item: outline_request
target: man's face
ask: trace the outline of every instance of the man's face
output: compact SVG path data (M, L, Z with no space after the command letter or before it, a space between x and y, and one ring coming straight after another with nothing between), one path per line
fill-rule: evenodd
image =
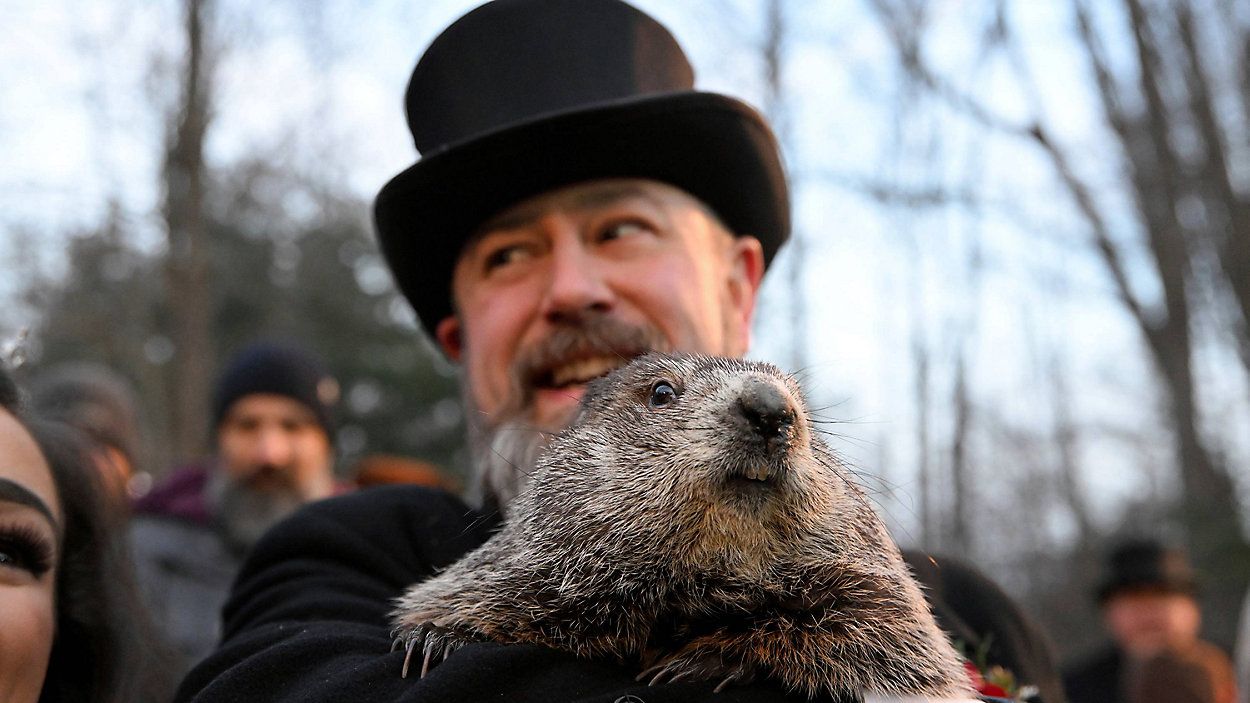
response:
M551 432L565 426L588 381L649 348L737 356L745 353L755 296L764 268L759 242L751 237L733 238L700 202L677 188L644 179L615 179L570 186L522 202L491 219L465 248L454 271L453 292L459 314L441 322L436 333L448 355L464 365L471 403L488 419L509 409L518 412L537 428Z
M1102 606L1104 622L1119 647L1131 656L1144 659L1155 655L1167 648L1183 648L1196 640L1200 624L1200 612L1197 604L1190 595L1155 589L1132 589L1113 594Z
M677 188L645 179L612 179L573 185L523 201L490 219L462 252L452 278L457 314L441 321L435 333L445 352L464 367L470 428L482 473L504 475L503 482L514 484L532 463L544 438L564 427L571 418L588 381L651 349L739 356L746 352L755 297L763 272L763 253L756 238L731 236L703 204ZM513 490L488 477L486 481L505 503Z
M329 439L311 410L301 403L283 395L254 394L241 397L231 405L219 426L217 435L219 480L213 486L223 524L232 538L248 547L265 530L303 503L330 495L333 489L332 464L333 455Z

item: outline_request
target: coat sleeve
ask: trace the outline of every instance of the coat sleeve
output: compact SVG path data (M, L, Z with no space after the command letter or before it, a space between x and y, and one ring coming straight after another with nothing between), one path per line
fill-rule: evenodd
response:
M221 646L185 678L175 700L180 703L305 702L355 701L361 703L436 701L583 701L590 703L785 701L782 692L767 685L732 689L713 696L711 683L680 683L650 688L634 681L634 671L605 662L588 662L544 647L487 643L464 646L423 679L399 677L404 653L390 651L388 617L393 601L410 584L430 576L485 540L488 532L481 518L449 494L413 487L370 489L308 506L267 534L245 562L223 612L224 632Z

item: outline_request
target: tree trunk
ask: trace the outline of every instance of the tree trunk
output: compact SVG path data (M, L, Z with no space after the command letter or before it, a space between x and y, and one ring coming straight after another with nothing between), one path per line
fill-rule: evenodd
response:
M1082 554L1092 554L1097 540L1097 532L1092 515L1088 497L1080 479L1079 447L1081 430L1072 417L1072 401L1067 373L1057 355L1051 357L1048 371L1049 383L1052 395L1052 411L1054 415L1054 441L1058 463L1059 493L1070 511L1077 528L1077 551Z
M969 554L973 552L971 519L977 512L969 491L971 480L968 462L968 445L970 437L972 406L967 380L967 362L965 352L961 349L956 362L956 375L953 391L954 426L952 432L950 477L952 486L952 504L950 512L951 536L951 546L956 554Z
M172 443L176 454L186 459L203 453L206 439L210 434L208 413L213 354L210 333L213 312L209 284L209 244L205 209L206 173L204 158L204 144L210 118L208 76L204 36L204 19L208 0L187 0L185 5L186 61L181 78L181 93L176 109L169 121L169 134L163 169L165 192L164 213L167 229L167 282L170 306L173 314L171 336L174 347L173 368L176 379L173 388Z
M788 130L785 110L784 67L786 32L783 0L768 0L765 4L765 33L761 51L763 59L765 96L763 107L779 141L784 145L788 140ZM806 245L798 229L792 231L787 246L788 265L791 269L788 275L789 291L787 300L790 323L790 368L796 371L807 368L807 316L805 307L806 295L804 289L806 262Z

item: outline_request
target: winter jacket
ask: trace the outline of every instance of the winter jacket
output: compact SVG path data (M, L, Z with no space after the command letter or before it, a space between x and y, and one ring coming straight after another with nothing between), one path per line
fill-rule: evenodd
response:
M220 639L220 613L242 561L242 554L228 545L212 522L204 495L208 472L205 466L191 466L176 472L136 504L130 528L131 547L141 593L161 633L174 651L183 674L211 651Z
M391 486L368 489L307 506L266 534L247 558L224 611L224 638L220 648L187 675L175 700L185 703L352 701L358 703L417 701L502 701L523 702L580 701L602 703L670 703L806 700L803 696L789 696L769 681L729 688L715 695L709 682L681 682L652 687L634 680L637 672L609 662L581 660L560 651L532 645L468 644L431 670L426 677L400 677L405 652L393 650L388 617L395 599L411 584L430 577L488 539L498 520L475 512L446 492L416 486Z

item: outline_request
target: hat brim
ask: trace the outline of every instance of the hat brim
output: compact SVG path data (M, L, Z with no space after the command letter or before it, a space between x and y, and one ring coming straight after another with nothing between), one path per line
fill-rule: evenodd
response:
M454 266L468 239L484 221L523 199L570 184L605 178L647 178L677 186L707 204L734 234L759 238L767 265L789 233L789 196L777 141L760 114L743 102L718 94L691 91L655 95L546 116L452 145L426 156L388 182L377 196L374 213L381 249L399 287L431 336L440 321L452 313L451 286Z

